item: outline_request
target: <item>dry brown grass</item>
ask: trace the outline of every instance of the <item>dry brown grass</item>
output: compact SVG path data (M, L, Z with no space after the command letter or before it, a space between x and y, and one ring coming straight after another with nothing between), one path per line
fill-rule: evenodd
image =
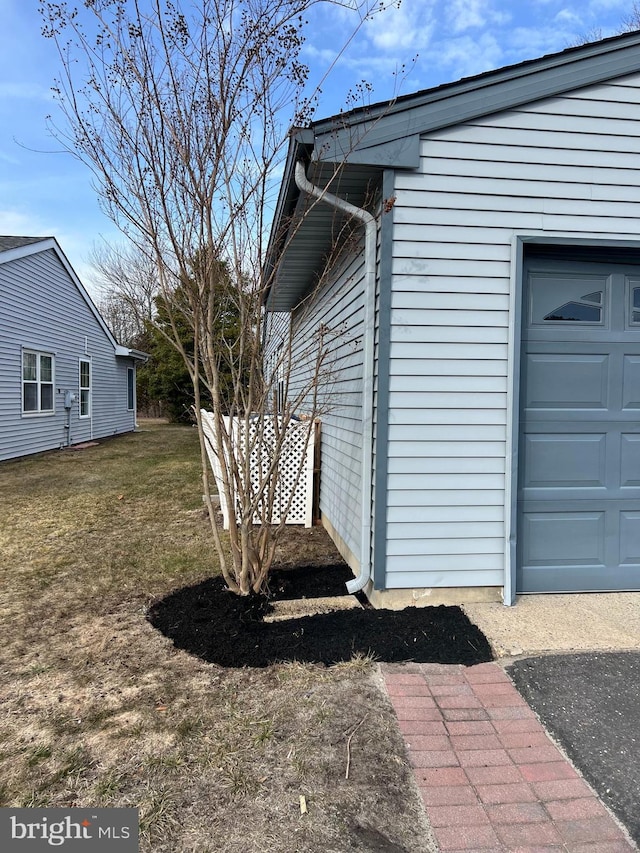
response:
M56 452L0 465L0 552L2 559L0 681L0 806L135 806L140 809L143 851L240 853L373 850L424 852L432 847L390 707L380 689L376 667L365 659L330 669L290 663L261 670L224 670L179 652L144 619L149 603L177 587L199 581L217 571L201 503L195 430L149 423L142 432L110 440L85 450ZM321 531L290 533L287 547L316 556L332 547ZM307 798L308 814L300 814L300 796ZM350 779L344 779L349 743Z

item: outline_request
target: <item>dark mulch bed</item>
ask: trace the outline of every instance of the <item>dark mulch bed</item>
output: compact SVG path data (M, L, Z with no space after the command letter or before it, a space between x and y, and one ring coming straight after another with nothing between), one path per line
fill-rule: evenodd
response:
M342 611L264 623L263 618L271 608L271 601L346 595L345 584L352 576L347 566L341 564L332 566L306 566L273 571L268 596L239 597L229 592L221 578L215 577L193 586L179 589L151 607L148 618L152 625L173 641L175 646L212 663L228 667L262 667L283 661L315 662L327 665L350 660L355 654L372 655L379 661L394 662L405 661L472 664L493 660L487 639L457 606L410 607L400 611L367 609Z

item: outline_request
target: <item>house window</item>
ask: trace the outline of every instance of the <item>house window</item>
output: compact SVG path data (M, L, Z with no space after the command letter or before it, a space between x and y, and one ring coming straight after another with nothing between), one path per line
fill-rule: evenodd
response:
M81 418L87 418L91 416L91 361L82 358L79 363L80 408L79 414Z
M135 410L135 369L131 368L127 368L127 407L129 411Z
M54 413L54 355L33 351L23 350L22 357L22 405L24 413Z

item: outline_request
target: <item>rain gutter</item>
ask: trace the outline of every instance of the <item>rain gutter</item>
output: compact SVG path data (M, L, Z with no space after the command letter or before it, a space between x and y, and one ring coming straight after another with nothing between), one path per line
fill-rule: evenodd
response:
M371 577L371 505L373 478L372 452L373 448L373 401L374 367L375 302L377 225L375 217L371 213L348 202L311 183L307 178L304 164L298 160L295 169L295 183L300 190L359 220L365 227L365 268L364 291L363 346L362 411L361 503L360 571L357 577L347 583L347 589L350 594L363 590Z

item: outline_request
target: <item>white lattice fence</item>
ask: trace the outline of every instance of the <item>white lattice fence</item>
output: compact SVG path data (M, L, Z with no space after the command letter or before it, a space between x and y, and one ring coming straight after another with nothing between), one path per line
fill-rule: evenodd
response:
M271 523L278 524L289 506L285 524L296 524L313 527L313 492L315 425L304 421L291 421L287 428L276 473L275 495ZM251 449L251 478L253 488L257 491L265 477L273 458L276 439L276 432L272 416L266 416L262 425L256 420L250 424L249 445ZM215 430L215 421L212 413L201 410L209 460L216 480L224 522L224 529L230 529L230 515L223 487L222 468L215 449L217 445ZM237 460L245 445L244 437L245 420L237 418L230 425L230 419L224 417L225 428L232 437L232 442ZM259 523L261 517L257 512L253 523ZM261 442L257 442L258 430L261 426Z

